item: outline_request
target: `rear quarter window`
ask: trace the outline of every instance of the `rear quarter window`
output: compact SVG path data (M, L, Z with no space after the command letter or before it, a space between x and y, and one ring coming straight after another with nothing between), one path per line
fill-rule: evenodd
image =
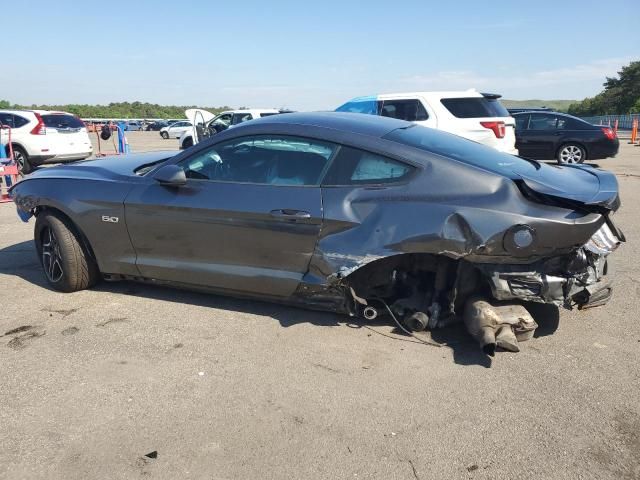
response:
M393 159L351 147L341 147L332 164L323 182L324 186L369 185L374 185L400 182L405 180L414 172L415 167Z
M453 115L457 118L473 118L496 117L509 117L510 115L504 106L500 103L498 99L481 97L465 97L461 98L445 98L441 99L442 105Z

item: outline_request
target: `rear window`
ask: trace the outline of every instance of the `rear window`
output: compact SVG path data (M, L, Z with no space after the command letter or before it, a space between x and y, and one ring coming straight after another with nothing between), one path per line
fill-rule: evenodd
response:
M481 97L469 97L467 98L445 98L441 99L441 103L447 108L451 114L458 118L472 118L495 117L509 117L510 115L506 108L500 103L498 99Z
M383 138L449 158L493 172L511 177L515 171L531 171L532 165L539 169L539 164L534 161L500 152L490 147L463 138L458 136L418 125L397 129L387 134Z
M46 114L42 115L42 119L46 127L51 128L63 129L72 128L74 129L79 128L84 128L85 126L81 120L75 116L63 114Z

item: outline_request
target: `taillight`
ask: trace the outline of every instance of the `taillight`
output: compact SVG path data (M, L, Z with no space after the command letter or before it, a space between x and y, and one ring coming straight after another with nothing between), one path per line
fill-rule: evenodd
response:
M501 121L488 121L479 123L485 128L492 130L497 138L505 138L505 123Z
M614 130L610 127L602 127L602 130L606 138L610 140L614 140L616 137L617 136Z
M36 126L32 129L30 133L34 135L44 135L46 134L46 130L45 125L42 118L40 114L36 113L34 113L38 122Z

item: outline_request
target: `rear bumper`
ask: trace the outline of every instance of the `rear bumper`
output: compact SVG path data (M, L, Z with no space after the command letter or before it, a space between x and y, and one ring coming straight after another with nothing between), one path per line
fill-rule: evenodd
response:
M614 141L600 142L594 144L589 147L588 148L587 160L594 160L603 159L616 156L619 150L619 140L615 139Z
M607 257L623 240L605 223L584 246L570 254L550 258L528 265L482 265L480 268L488 278L493 296L496 300L518 300L553 304L571 309L576 306L580 309L588 308L605 304L612 296L612 287L606 278L608 272Z

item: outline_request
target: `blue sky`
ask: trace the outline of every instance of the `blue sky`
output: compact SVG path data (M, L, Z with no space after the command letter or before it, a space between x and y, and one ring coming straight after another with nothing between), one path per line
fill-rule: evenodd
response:
M184 104L329 109L354 96L385 92L474 88L503 94L507 98L577 99L599 93L605 76L613 76L623 64L640 59L640 4L635 0L544 0L484 2L467 0L441 1L277 1L231 1L145 0L125 2L49 1L8 1L0 10L4 43L0 73L0 98L19 103L102 103L139 100L168 104Z

